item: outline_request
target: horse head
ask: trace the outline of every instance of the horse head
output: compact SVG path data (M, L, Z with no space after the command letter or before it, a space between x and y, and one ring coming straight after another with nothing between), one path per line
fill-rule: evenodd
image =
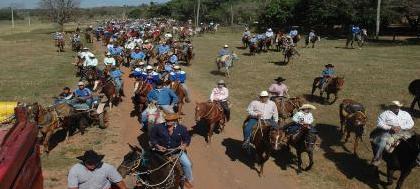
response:
M195 112L195 119L197 122L201 120L201 119L204 115L207 111L208 113L207 103L196 103Z
M308 152L309 151L313 151L317 140L317 132L309 125L304 124L302 127L300 132L302 132L305 146Z
M282 145L283 141L283 137L285 137L285 134L283 130L279 128L272 128L271 130L270 128L269 138L270 144L272 149L277 151L278 150L279 150Z
M336 78L335 79L335 83L334 83L337 89L337 90L341 90L344 85L344 80L345 82L344 77L338 77Z
M128 144L130 148L131 149L129 153L125 155L123 160L119 167L117 168L118 172L124 177L129 174L135 171L139 168L141 163L141 159L143 152L142 148L137 146L133 146L130 144Z

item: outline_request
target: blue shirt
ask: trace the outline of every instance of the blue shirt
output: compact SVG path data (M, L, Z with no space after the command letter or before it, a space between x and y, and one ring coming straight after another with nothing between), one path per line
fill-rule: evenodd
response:
M130 56L133 60L140 60L138 59L144 60L145 59L145 55L142 51L138 52L140 53L132 52Z
M352 32L353 34L360 33L360 28L357 26L353 26L352 28Z
M327 68L322 71L322 76L325 77L329 77L335 75L335 70L334 70L330 68Z
M122 47L112 47L107 50L112 54L110 55L121 55L123 51Z
M171 56L169 60L169 62L173 64L177 64L178 60L177 56L175 54Z
M167 63L167 65L166 63L164 68L166 72L172 72L173 70L173 66L171 64Z
M158 47L158 51L159 55L169 52L170 48L169 45L161 45Z
M121 70L117 69L113 71L111 71L110 76L115 79L118 78L119 78L123 75L122 74Z
M230 53L230 51L226 48L222 48L219 52L219 56L229 55Z
M91 93L90 89L86 88L82 89L83 90L79 89L76 89L74 92L77 98L78 97L86 97L91 95Z
M172 135L169 135L169 133L167 127L165 123L152 127L150 138L150 142L153 147L157 144L166 148L176 148L183 144L189 145L191 141L191 137L188 132L186 128L184 126L177 124L174 129Z
M141 78L141 79L146 81L148 83L153 84L157 81L159 80L159 75L158 73L153 71L152 73L148 74L147 72L143 72Z
M296 30L291 30L289 33L290 36L293 37L297 36L298 35L298 31Z
M142 76L147 74L143 71L138 71L140 72L133 70L135 71L132 71L131 75L135 78L142 78L144 77Z
M169 76L169 80L172 81L179 81L181 83L185 83L186 79L186 75L185 71L180 71L178 72L170 72Z
M164 87L160 89L155 89L150 92L149 93L147 96L149 102L153 101L157 101L157 104L160 105L168 105L178 103L178 98L177 96L172 89L166 88Z
M259 40L262 40L266 38L266 36L262 34L258 34L257 36L256 34L256 38Z
M250 39L250 43L252 44L256 44L257 43L257 39L258 38L254 37Z

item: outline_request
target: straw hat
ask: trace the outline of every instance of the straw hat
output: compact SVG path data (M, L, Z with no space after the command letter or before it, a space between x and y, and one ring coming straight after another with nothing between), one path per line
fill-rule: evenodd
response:
M78 86L85 86L85 83L81 81L79 83L78 81Z
M316 107L314 105L308 104L303 104L299 109L299 110L308 109L316 110Z
M174 113L172 114L166 114L164 117L165 120L168 121L175 121L179 119L179 118L178 114Z
M224 48L228 48L229 47L226 43L224 46Z
M269 95L270 94L266 91L262 91L260 94L260 97L268 97Z
M393 101L389 104L392 106L402 107L404 105L399 101Z

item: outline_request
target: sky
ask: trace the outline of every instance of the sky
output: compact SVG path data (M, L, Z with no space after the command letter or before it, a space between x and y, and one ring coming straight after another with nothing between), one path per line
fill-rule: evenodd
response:
M160 3L170 1L168 0L79 0L81 3L81 7L84 8L92 7L109 6L121 6L125 4L128 5L139 5L143 3L150 3L151 1ZM0 8L9 7L13 2L13 4L17 4L18 8L37 8L39 0L0 0Z

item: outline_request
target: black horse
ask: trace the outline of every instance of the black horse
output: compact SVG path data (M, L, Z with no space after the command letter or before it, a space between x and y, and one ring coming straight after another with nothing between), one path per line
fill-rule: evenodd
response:
M130 174L137 174L137 184L142 185L136 187L137 189L142 188L157 188L174 189L183 188L182 175L182 170L181 166L177 157L179 154L175 152L175 155L169 156L160 154L156 152L147 151L139 147L130 145L131 151L125 155L122 163L118 168L118 172L124 177Z
M392 153L384 152L382 156L386 163L387 167L387 184L390 185L393 183L393 175L395 170L400 170L401 172L400 176L397 182L396 189L401 189L404 181L410 173L414 167L418 166L420 161L419 157L420 149L420 135L416 134L410 138L406 140L402 140L398 146L394 150ZM376 153L377 149L376 145L372 144L372 148L374 153ZM379 172L377 167L375 167L375 171L377 175L377 179L379 180ZM371 137L373 137L372 134L371 132Z
M296 150L298 161L298 168L297 172L301 174L302 170L307 171L311 169L314 163L313 158L313 153L317 139L316 131L313 128L312 130L310 125L302 125L299 130L299 131L295 136L291 136L289 140L288 141L288 148L291 144ZM302 155L303 151L307 153L309 158L309 164L306 168L302 169Z
M408 89L410 93L411 94L415 97L414 98L412 102L410 108L413 112L415 107L416 101L419 108L420 110L420 79L415 79L417 80L413 80L409 85Z

